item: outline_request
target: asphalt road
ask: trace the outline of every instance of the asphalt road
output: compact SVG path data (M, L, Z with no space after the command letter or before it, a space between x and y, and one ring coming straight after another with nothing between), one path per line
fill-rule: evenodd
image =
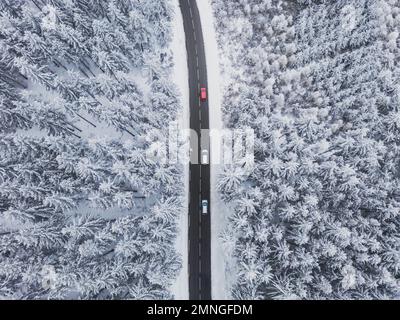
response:
M199 13L196 2L196 0L179 0L180 6L183 17L188 61L190 97L190 128L196 132L198 137L199 143L195 142L195 136L191 141L192 154L189 174L190 178L189 190L190 194L189 213L188 255L189 259L189 299L194 300L211 300L211 261L210 194L210 165L200 165L200 156L202 150L209 150L209 142L208 135L201 136L201 129L209 129L209 108L208 101L200 101L199 93L202 86L208 89L207 82L207 73L203 37ZM208 214L201 214L201 200L208 200Z

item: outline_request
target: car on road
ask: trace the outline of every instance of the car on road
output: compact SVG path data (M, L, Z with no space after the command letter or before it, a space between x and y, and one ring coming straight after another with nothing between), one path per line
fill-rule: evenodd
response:
M208 212L208 200L202 200L201 205L201 210L202 214L207 214Z
M208 164L209 162L209 157L208 150L205 149L201 151L201 163L204 164Z
M206 101L207 99L207 91L205 87L201 87L200 92L200 97L201 101Z

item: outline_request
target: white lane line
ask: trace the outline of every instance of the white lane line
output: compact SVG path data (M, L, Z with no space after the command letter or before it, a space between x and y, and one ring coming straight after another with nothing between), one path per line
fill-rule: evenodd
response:
M200 197L201 195L202 190L201 175L201 170L200 171L200 176L199 183ZM201 221L201 217L200 215L200 219ZM199 167L201 168L201 166ZM200 162L201 164L201 161Z
M201 240L202 239L201 232L201 224L199 224L199 239ZM200 216L201 218L201 215Z
M201 298L201 276L199 276L199 292Z
M201 273L201 267L202 265L201 260L199 257L199 273ZM200 255L200 257L201 257L201 256Z
M199 69L197 69L197 79L200 80L199 77Z

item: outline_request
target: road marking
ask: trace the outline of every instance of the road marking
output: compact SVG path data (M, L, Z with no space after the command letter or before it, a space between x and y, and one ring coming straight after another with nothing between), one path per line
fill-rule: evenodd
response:
M199 292L201 298L201 277L199 274Z
M199 72L199 69L197 69L197 78L198 82L200 79L199 74L200 76Z
M201 273L201 268L202 264L201 263L201 259L199 259L199 273ZM201 257L201 256L200 255L200 257Z

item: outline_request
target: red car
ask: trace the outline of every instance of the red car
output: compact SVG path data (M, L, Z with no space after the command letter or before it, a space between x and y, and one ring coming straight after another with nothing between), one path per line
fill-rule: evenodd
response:
M206 88L202 87L200 90L200 97L201 101L206 101L207 99L207 93Z

